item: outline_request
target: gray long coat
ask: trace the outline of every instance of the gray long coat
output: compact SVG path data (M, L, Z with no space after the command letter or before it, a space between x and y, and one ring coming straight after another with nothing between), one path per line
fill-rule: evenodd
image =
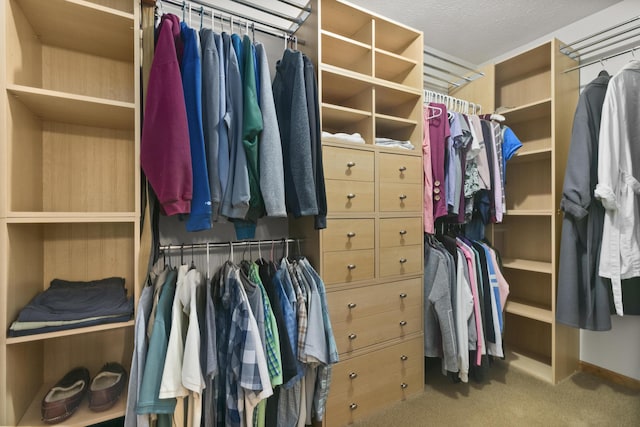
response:
M600 124L603 104L610 76L601 72L597 78L587 85L580 96L574 118L570 148L565 175L561 205L564 215L562 226L559 268L556 318L558 322L569 326L597 331L611 330L609 299L610 280L598 276L598 270L604 218L604 209L601 204L593 195L597 181L598 147Z

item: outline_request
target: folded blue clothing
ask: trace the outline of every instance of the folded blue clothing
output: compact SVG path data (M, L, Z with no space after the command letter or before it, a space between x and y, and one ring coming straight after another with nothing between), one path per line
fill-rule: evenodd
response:
M133 300L127 297L127 291L124 285L124 278L109 278L85 282L74 282L54 279L49 288L36 296L20 311L17 321L22 322L35 322L77 320L106 316L131 316L133 312Z

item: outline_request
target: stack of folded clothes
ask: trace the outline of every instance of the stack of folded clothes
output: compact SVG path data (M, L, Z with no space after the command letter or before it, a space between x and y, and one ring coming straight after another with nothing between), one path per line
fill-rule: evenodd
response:
M380 146L391 147L402 148L411 150L415 149L414 145L408 140L397 140L389 138L383 137L375 137L375 144Z
M75 282L57 279L52 280L48 289L34 297L30 303L20 311L17 320L13 322L9 330L9 336L13 337L65 330L108 323L122 322L130 320L134 310L132 297L128 297L123 278L112 277L99 280L84 282Z
M327 142L336 142L353 143L364 144L365 142L364 138L359 133L355 133L351 134L338 132L334 134L329 132L323 131L321 135L322 141Z

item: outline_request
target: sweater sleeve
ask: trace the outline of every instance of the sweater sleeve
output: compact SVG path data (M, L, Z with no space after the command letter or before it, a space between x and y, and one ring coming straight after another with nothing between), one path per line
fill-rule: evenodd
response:
M180 34L180 28L171 15L165 15L162 21L150 74L145 109L141 142L141 166L158 198L164 213L171 215L189 213L192 196L192 170L186 110L181 81L181 75L174 40L175 34Z

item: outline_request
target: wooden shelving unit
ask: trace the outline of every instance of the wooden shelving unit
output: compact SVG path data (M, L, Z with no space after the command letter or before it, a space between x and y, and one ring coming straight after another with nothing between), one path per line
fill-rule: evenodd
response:
M576 329L566 327L555 322L557 277L561 221L560 200L575 108L577 103L579 82L577 74L561 72L574 65L574 61L559 52L560 41L554 39L498 63L486 66L483 70L486 76L455 91L454 96L482 104L484 112L498 111L506 117L505 125L509 126L524 145L507 164L506 183L506 197L507 211L502 223L489 227L488 236L499 250L503 259L504 274L510 285L510 293L506 309L505 334L505 347L509 363L551 383L557 383L577 370L579 355L579 335Z
M20 337L7 337L7 331L23 307L35 296L47 288L52 279L91 280L113 276L124 277L128 294L137 300L140 291L137 281L139 241L139 54L139 2L127 0L6 0L0 7L0 87L3 98L0 109L0 246L0 325L4 331L0 340L0 425L44 425L40 418L40 403L49 388L74 366L86 366L94 376L105 362L117 361L129 367L133 348L133 321ZM83 426L119 417L124 414L124 399L111 410L101 413L90 412L86 403L64 424Z
M304 49L308 57L317 58L323 132L361 133L366 144L323 141L323 156L328 205L327 228L318 232L308 219L290 220L290 235L304 236L304 252L321 274L326 285L330 314L341 360L334 368L324 425L342 426L364 418L384 407L421 391L423 382L423 229L422 216L423 178L421 144L422 140L422 33L411 29L341 0L313 0L311 6L313 13L299 31L302 38L309 41ZM376 136L412 142L416 150L376 146ZM357 372L357 380L348 375Z

